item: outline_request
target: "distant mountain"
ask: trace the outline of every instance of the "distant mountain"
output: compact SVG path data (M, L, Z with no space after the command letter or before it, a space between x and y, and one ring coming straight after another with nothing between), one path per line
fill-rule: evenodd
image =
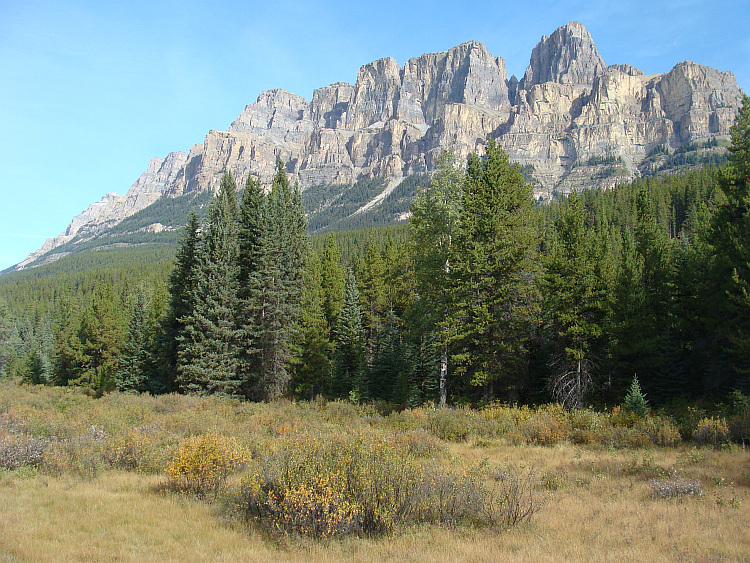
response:
M241 187L251 172L268 185L278 160L282 159L292 180L300 183L309 204L310 220L320 230L394 220L408 216L408 204L419 182L403 182L404 178L432 171L442 149L449 148L462 159L475 151L481 153L489 137L496 138L513 161L521 165L539 200L595 186L611 186L645 174L654 174L723 159L726 141L743 96L733 74L685 61L665 73L648 75L628 64L605 65L584 25L573 21L541 39L533 51L523 78L508 77L504 59L491 55L481 42L469 41L447 51L409 59L402 68L390 57L361 66L355 85L340 82L315 90L311 101L280 89L262 92L225 131L212 130L189 153L173 152L164 159L154 159L124 197L110 194L74 219L69 228L19 265L19 269L54 259L63 244L69 253L99 236L105 245L107 231L135 213L148 217L148 207L156 201L217 190L224 169L231 171ZM145 226L155 232L168 227L156 222Z

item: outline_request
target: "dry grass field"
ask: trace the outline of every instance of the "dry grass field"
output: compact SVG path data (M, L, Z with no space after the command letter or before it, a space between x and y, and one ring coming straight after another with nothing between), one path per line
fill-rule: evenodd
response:
M686 561L750 561L750 453L738 446L700 447L688 440L666 447L643 442L636 434L647 430L630 422L628 439L622 439L615 415L567 414L554 408L531 410L498 407L485 411L419 409L386 415L344 403L253 404L210 398L111 395L97 400L60 389L18 387L4 383L0 387L0 473L0 561ZM309 470L309 454L331 467L357 468L370 478L401 479L404 467L444 477L431 482L429 491L446 492L434 483L464 483L486 489L498 497L494 516L445 522L390 520L394 526L380 533L335 534L331 540L264 525L268 520L249 518L237 507L260 494L252 484L275 467L295 468L290 483ZM210 456L234 460L223 474L211 473L208 489L186 489L175 477L183 467L205 466ZM534 509L528 518L510 521L504 507L515 500ZM190 459L188 445L209 436L202 444L222 446ZM337 490L333 476L318 490L332 496ZM329 444L361 456L359 460L332 453ZM306 489L304 482L287 491L287 501ZM391 473L377 473L392 462ZM301 503L283 505L301 511ZM349 506L340 498L335 509Z

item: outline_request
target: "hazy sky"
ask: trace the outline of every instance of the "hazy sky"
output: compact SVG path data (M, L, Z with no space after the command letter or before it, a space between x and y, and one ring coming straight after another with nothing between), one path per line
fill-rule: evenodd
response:
M616 3L580 1L526 1L420 2L382 0L378 2L276 0L272 2L242 1L73 1L0 0L0 271L12 265L65 229L71 219L109 191L124 194L145 168L149 159L202 142L209 129L226 129L248 103L254 102L261 91L280 87L310 99L313 89L339 81L355 82L359 66L389 55L400 63L427 52L439 52L471 39L484 42L492 54L505 58L508 73L522 77L536 42L570 20L580 21L588 28L606 64L631 63L648 74L669 71L676 63L687 60L733 72L743 90L750 93L750 1L620 0Z

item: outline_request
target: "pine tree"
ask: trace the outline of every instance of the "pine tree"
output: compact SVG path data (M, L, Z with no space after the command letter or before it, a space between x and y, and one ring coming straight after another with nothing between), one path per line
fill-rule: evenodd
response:
M329 338L328 328L323 305L324 301L321 283L321 264L317 254L312 253L305 268L304 283L301 305L301 318L292 335L291 349L293 353L291 360L292 380L292 387L296 396L312 400L316 394L323 392L326 383L330 378L333 346Z
M262 398L264 394L260 384L261 365L260 344L263 338L262 329L263 318L264 284L263 279L266 244L264 220L265 197L258 179L249 174L245 187L240 206L238 235L239 239L239 288L237 318L237 325L240 335L240 376L243 381L243 394L249 398Z
M346 272L342 264L341 255L336 240L332 234L327 234L321 261L321 283L323 294L323 306L331 337L336 326L339 313L343 305Z
M114 292L110 284L106 283L99 286L92 297L91 301L82 314L80 333L80 375L75 383L96 391L97 394L114 390L122 339L122 328L121 309L118 296Z
M491 139L482 162L476 154L472 155L467 166L457 235L451 250L451 267L453 312L450 326L452 342L456 347L453 357L470 386L483 386L483 396L488 399L499 393L509 400L519 396L527 375L527 345L535 330L539 305L536 283L538 240L531 212L533 201L531 187L526 184L517 166L510 166L507 154Z
M236 188L232 176L228 172L223 175L219 192L212 200L208 220L196 261L195 288L193 294L193 311L183 319L184 328L179 338L178 365L178 383L181 391L198 394L222 394L239 397L244 389L239 369L240 353L237 323L239 276L238 260L239 248L237 232L237 203Z
M563 209L555 224L556 235L551 242L551 247L544 261L544 273L541 278L544 308L549 324L549 337L555 349L549 385L553 397L570 409L582 407L594 385L594 372L607 311L606 298L608 287L603 265L604 249L602 241L585 223L585 211L582 200L574 193L569 198L567 208Z
M116 386L119 391L145 392L152 390L151 376L152 372L152 359L150 345L153 335L153 331L148 314L148 303L143 289L139 288L136 294L128 327L126 338L123 345L116 380Z
M636 376L634 376L630 387L627 394L625 395L623 404L625 409L640 418L645 418L648 414L650 410L647 400L641 390L640 385Z
M308 249L307 238L305 234L306 221L298 187L290 188L283 161L279 161L270 192L266 199L265 212L265 235L262 274L262 303L260 307L260 330L263 338L258 342L261 364L260 383L266 397L273 398L285 392L289 381L289 362L290 358L289 339L291 328L298 320L302 286L302 273Z
M432 388L429 366L438 366L438 372L435 376L440 389L439 398L441 404L446 404L448 391L448 347L445 326L449 313L448 293L450 282L450 255L458 224L460 213L461 188L464 180L463 171L455 162L455 158L450 152L443 152L439 158L436 171L431 180L429 188L419 192L411 207L412 215L409 224L410 245L414 264L415 299L410 308L411 325L416 329L414 337L417 341L416 348L420 354L418 365L428 368L417 370L416 384L420 397L424 397L425 388ZM439 362L428 360L430 348Z
M710 241L716 256L714 268L715 292L715 325L720 345L726 352L725 364L735 375L734 386L746 391L750 390L750 98L745 94L741 109L731 130L731 141L729 162L719 179L721 199L711 224Z
M381 254L374 241L370 231L364 258L361 263L361 267L357 274L365 334L365 338L369 358L371 358L375 347L375 342L378 334L382 329L386 315L387 301L385 269Z
M160 324L159 336L161 357L160 374L156 392L169 392L177 390L176 377L177 373L179 340L183 335L185 319L193 313L195 288L196 262L199 243L199 231L200 227L195 211L191 210L189 214L176 257L175 265L169 278L169 299L165 314Z
M82 347L80 337L81 316L68 297L60 300L55 311L53 344L51 356L52 370L51 380L54 385L66 386L80 376Z
M330 391L333 397L343 398L353 396L358 400L362 395L364 383L365 355L365 338L356 279L353 270L349 269L347 273L343 306L340 312L336 333L336 346L334 354L334 366Z

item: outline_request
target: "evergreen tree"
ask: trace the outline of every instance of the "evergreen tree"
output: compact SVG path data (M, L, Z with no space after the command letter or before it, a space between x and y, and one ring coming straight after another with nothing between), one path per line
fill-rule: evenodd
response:
M451 250L451 271L454 311L451 321L451 340L456 347L453 357L470 386L483 386L483 396L488 399L500 394L507 399L516 399L519 395L527 377L527 345L535 330L539 306L536 283L538 239L531 212L533 201L531 187L526 184L517 166L510 166L507 154L491 139L486 150L486 157L482 162L476 154L472 155L467 166L457 235Z
M384 327L378 335L371 367L367 372L365 390L362 391L362 399L379 400L396 403L404 403L409 397L409 385L406 367L406 352L399 320L391 310L386 318Z
M326 238L321 261L321 283L323 294L323 307L329 329L329 333L332 338L337 323L338 316L343 304L346 275L338 245L333 235L329 233Z
M88 306L82 314L80 330L80 374L75 383L96 391L97 394L114 390L122 339L122 326L121 309L118 296L114 292L110 284L102 284L95 292Z
M747 392L750 388L750 98L745 94L741 109L731 130L731 141L729 162L719 180L721 199L711 224L710 242L715 251L714 279L717 290L715 294L714 327L717 332L720 346L726 354L725 364L735 375L734 381L725 381L724 385L738 387Z
M236 396L242 395L243 383L240 374L239 332L236 326L239 282L238 261L239 248L237 232L237 200L235 182L227 171L222 178L220 189L210 204L209 217L196 263L195 288L193 294L193 311L183 319L184 328L179 338L178 365L178 384L181 391L199 394L221 394Z
M463 171L455 162L455 158L450 152L443 152L438 160L436 173L432 176L428 189L420 191L412 204L412 216L410 220L410 243L414 266L415 290L416 295L410 309L410 317L420 356L418 364L427 370L419 369L416 384L422 398L425 388L433 388L429 381L438 380L440 404L446 404L448 391L448 347L445 326L449 313L448 289L450 284L450 257L452 244L456 234L460 212L461 188L464 180ZM439 363L426 356L431 348L435 356L440 358ZM433 376L429 371L430 366L438 366L438 373Z
M185 319L193 313L195 288L196 262L199 243L199 231L200 227L195 211L191 210L189 214L176 256L175 265L169 277L169 299L166 312L160 324L159 338L161 345L161 358L160 375L157 392L168 392L177 390L176 377L177 373L179 340L183 335Z
M563 209L555 224L556 235L551 242L551 247L544 261L544 273L541 279L544 308L548 321L549 336L555 348L549 385L553 397L570 409L579 408L584 405L588 394L593 390L596 359L600 352L600 344L606 313L607 280L603 265L604 249L601 239L585 223L585 211L582 200L573 193L569 199L569 205Z
M237 326L240 333L240 376L243 381L243 394L250 398L263 398L263 391L260 387L261 362L260 347L262 340L264 288L263 276L264 270L264 253L266 249L266 241L264 229L264 216L265 198L258 179L248 175L240 206L238 235L239 239L239 298L237 315Z
M365 332L365 339L369 358L371 358L375 347L375 342L378 334L382 329L386 313L387 303L385 267L379 250L370 235L357 278L359 282L359 292L363 317L363 325Z
M645 418L648 414L650 410L647 400L641 390L640 385L636 376L634 376L630 387L624 399L624 409L634 414L640 418Z
M69 297L60 300L55 311L53 345L51 355L52 371L51 380L54 385L66 386L72 381L76 380L80 375L82 347L80 337L81 321L79 312L74 307Z
M292 387L296 396L312 400L316 394L321 393L330 377L333 346L330 341L327 323L323 306L324 302L321 284L321 263L316 253L312 253L305 268L304 285L301 304L301 318L293 334L291 349L293 353L291 361L292 369Z
M149 321L147 299L142 288L137 291L128 327L126 338L122 348L116 381L118 391L148 392L152 390L152 359L150 343L153 337L153 329Z
M263 278L260 330L262 335L259 345L261 364L260 382L265 396L271 398L278 396L286 391L289 380L289 362L290 358L289 339L291 328L298 320L302 286L302 274L309 245L305 234L306 222L298 187L290 188L283 161L279 161L270 192L266 200L265 212L265 238L262 274Z
M353 269L349 269L347 273L343 306L339 315L339 320L336 332L336 346L334 354L334 367L331 386L331 393L333 397L343 398L351 396L358 400L362 395L364 384L365 354L365 338L356 279Z

